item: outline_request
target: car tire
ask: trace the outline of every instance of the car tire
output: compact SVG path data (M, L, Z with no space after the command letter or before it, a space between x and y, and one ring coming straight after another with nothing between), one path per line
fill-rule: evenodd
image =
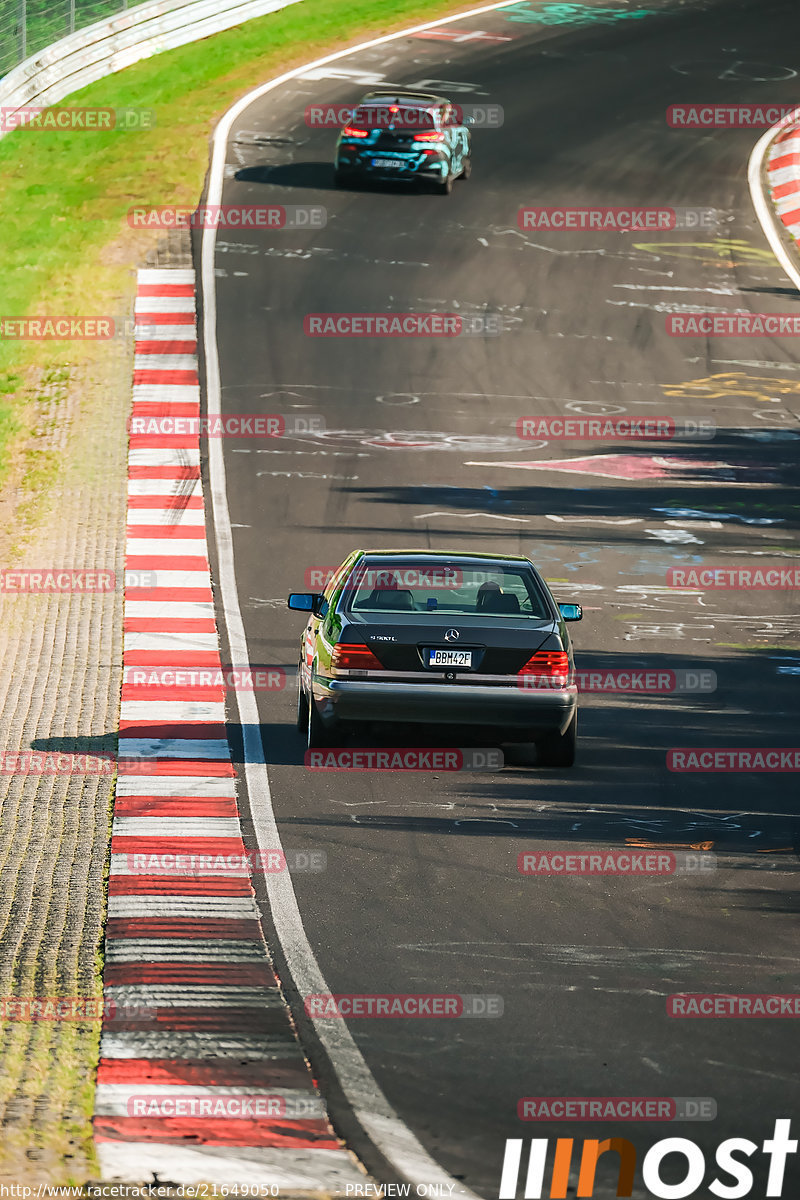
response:
M302 662L298 666L297 689L296 726L299 733L306 734L308 723L308 701L302 683Z
M435 185L437 193L444 195L451 195L453 188L453 179L452 174L449 173L439 182Z
M465 156L462 163L462 169L459 178L463 180L468 180L471 175L471 159L469 156Z
M563 734L551 733L536 740L537 757L540 766L568 768L573 766L575 761L577 744L577 710Z
M308 750L332 745L332 735L324 725L319 714L312 694L306 698L307 713L306 730L306 746Z

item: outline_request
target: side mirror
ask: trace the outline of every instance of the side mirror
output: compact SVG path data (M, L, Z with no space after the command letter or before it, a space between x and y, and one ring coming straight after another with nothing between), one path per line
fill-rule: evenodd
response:
M580 605L567 603L558 605L562 619L566 622L577 621L582 620L582 609Z
M463 124L466 126L473 126L475 123L475 117L471 116L464 117Z
M310 612L316 615L320 614L325 603L323 595L318 593L294 593L289 595L287 603L289 609Z

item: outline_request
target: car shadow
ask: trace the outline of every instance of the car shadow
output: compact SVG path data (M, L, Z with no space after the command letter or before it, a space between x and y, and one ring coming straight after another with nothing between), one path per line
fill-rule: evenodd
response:
M331 161L324 162L313 161L283 164L272 166L265 165L243 168L235 172L234 178L238 181L272 185L278 187L343 192L385 191L400 195L427 190L418 180L410 180L405 183L361 177L337 186L334 180L334 167Z
M281 187L336 191L334 180L334 168L331 162L312 161L282 164L273 166L266 165L242 168L235 172L234 178L238 181L270 184Z

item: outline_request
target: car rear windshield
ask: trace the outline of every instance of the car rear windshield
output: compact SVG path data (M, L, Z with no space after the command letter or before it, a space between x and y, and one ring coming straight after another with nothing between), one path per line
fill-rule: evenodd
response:
M349 124L353 127L363 130L386 129L392 127L396 130L431 130L435 128L435 121L431 112L418 106L399 104L395 105L379 104L358 106Z
M457 561L437 563L408 561L387 563L379 560L362 560L355 568L342 593L342 608L352 613L403 612L440 613L444 615L519 616L540 620L552 617L531 570L522 565L467 564Z

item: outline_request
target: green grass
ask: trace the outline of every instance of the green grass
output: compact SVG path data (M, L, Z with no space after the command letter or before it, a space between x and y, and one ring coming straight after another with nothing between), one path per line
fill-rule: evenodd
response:
M4 268L0 282L0 315L119 315L129 307L133 284L132 270L154 244L154 234L131 230L125 218L132 205L193 204L199 197L207 164L209 134L220 115L237 97L271 76L329 50L349 44L362 34L378 34L464 8L463 0L442 0L437 5L419 0L355 0L344 8L339 0L304 0L286 9L136 65L80 90L63 103L79 106L144 106L155 109L156 127L143 132L18 130L0 140L0 226L4 231ZM100 343L16 342L0 338L0 484L11 468L14 442L30 432L25 405L37 394L42 374L100 359L104 351Z

